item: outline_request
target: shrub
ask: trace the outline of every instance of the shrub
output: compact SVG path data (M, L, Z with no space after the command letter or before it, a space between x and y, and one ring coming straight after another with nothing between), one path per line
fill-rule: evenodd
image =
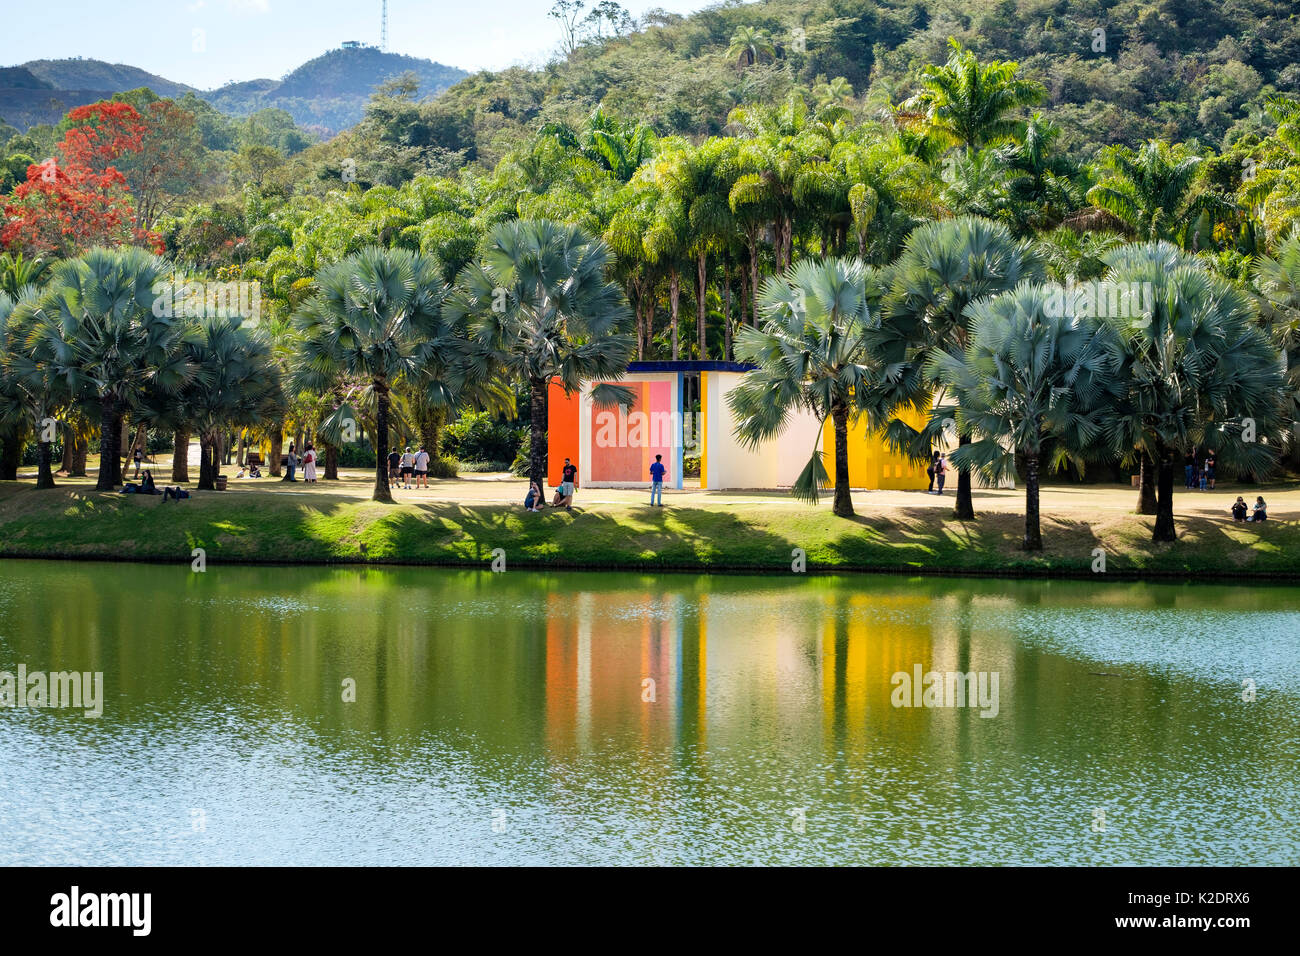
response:
M462 415L459 420L444 427L442 435L442 452L463 462L510 462L514 460L527 429L503 422L496 421L487 412L470 412Z
M472 461L472 462L459 462L459 469L461 473L482 473L507 472L512 469L510 463L505 461Z

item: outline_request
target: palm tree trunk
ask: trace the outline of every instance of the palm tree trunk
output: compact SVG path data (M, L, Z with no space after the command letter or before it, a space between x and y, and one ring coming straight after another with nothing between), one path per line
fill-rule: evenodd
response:
M835 483L832 512L838 517L852 517L854 513L851 499L849 479L848 440L848 407L842 404L837 404L832 407L832 417L834 433Z
M115 474L118 464L116 441L119 428L114 402L111 397L103 397L101 401L100 456L100 466L95 490L110 491L115 487Z
M671 323L671 352L673 360L678 360L680 356L679 345L679 315L680 281L678 272L675 268L670 274L669 292Z
M21 456L21 437L16 429L0 436L0 480L16 480Z
M698 360L707 360L706 329L707 291L706 289L707 271L706 253L702 250L697 256L697 312Z
M759 287L759 265L756 242L750 242L750 266L751 270L750 291L750 302L752 314L752 324L756 329L759 324L758 291Z
M962 467L958 472L958 484L954 515L959 520L973 520L975 516L973 508L972 477L969 468ZM970 435L959 435L958 446L970 445L971 441Z
M530 379L530 452L529 475L530 481L536 482L544 496L547 486L548 450L546 395L546 382L539 378Z
M246 450L247 446L246 439L246 434L241 430L239 433L236 457L237 463L241 469L246 465Z
M76 442L71 428L65 428L65 434L62 449L62 458L59 470L68 475L71 475L76 446Z
M1025 452L1026 507L1025 514L1025 530L1023 544L1023 551L1039 551L1043 550L1040 521L1039 470L1038 455Z
M87 437L78 432L73 441L73 455L70 469L68 473L69 477L86 477L86 469L89 450Z
M1152 540L1156 542L1173 542L1177 540L1176 528L1173 515L1173 462L1169 449L1162 447L1158 450L1157 505L1156 519L1153 531Z
M1158 513L1158 506L1155 487L1155 469L1147 452L1141 452L1139 456L1139 489L1137 505L1137 513L1143 515L1154 515Z
M188 463L188 453L190 437L188 429L179 429L174 433L173 448L173 459L171 480L176 483L189 482Z
M38 474L36 488L39 490L52 489L56 487L51 467L52 455L52 443L41 441L38 445Z
M724 268L722 281L724 330L724 358L728 361L734 361L734 357L732 337L733 330L732 325L731 306L732 292L728 274Z
M276 423L272 435L270 446L269 476L280 477L282 473L281 466L281 458L283 451L283 423Z
M390 487L387 457L389 452L389 407L390 399L387 383L381 380L374 380L374 386L377 406L376 425L376 445L377 459L375 475L375 483L372 500L391 503L392 497Z
M326 480L338 480L338 448L332 444L322 443L324 468L323 477Z

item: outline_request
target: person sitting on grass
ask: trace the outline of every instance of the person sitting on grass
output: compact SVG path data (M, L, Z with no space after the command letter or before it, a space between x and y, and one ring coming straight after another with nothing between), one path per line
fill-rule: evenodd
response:
M1258 496L1253 509L1253 513L1249 520L1255 522L1263 522L1267 520L1266 508L1266 504L1262 496Z
M256 464L249 464L249 472L248 477L254 479L262 478L262 473Z
M170 497L177 501L190 498L190 492L178 486L166 486L163 490L163 503Z
M1231 510L1234 520L1240 522L1245 522L1247 518L1248 507L1241 496L1238 496L1232 506Z
M159 494L151 470L146 469L143 474L138 493L149 495L155 495Z
M545 506L544 495L536 482L530 482L530 488L524 503L525 510L532 512L541 512Z

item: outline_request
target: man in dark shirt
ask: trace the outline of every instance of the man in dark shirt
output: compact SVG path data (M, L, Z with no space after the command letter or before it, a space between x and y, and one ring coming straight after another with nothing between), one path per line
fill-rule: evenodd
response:
M553 502L555 507L563 507L567 510L571 510L576 483L577 468L572 464L570 459L566 458L562 473L562 480L558 488Z

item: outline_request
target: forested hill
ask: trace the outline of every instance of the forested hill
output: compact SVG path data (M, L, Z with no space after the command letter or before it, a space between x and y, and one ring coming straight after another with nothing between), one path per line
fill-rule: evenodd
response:
M579 41L569 56L541 71L518 69L474 75L449 90L428 112L429 144L492 163L517 132L541 122L572 119L602 103L607 111L653 123L660 132L700 135L720 132L730 109L742 101L778 101L794 85L814 90L819 77L844 77L867 111L904 100L921 65L945 62L950 35L986 58L1015 59L1048 88L1047 108L1064 131L1059 147L1075 156L1089 156L1101 145L1158 137L1220 145L1233 127L1249 125L1267 88L1300 92L1300 12L1285 0L795 0L769 0L762 3L722 4L687 17L649 13L633 32Z
M332 50L302 65L279 81L260 80L229 85L201 95L216 108L229 115L245 116L267 107L285 109L299 125L330 133L351 127L361 120L366 104L374 90L388 80L409 73L415 76L420 97L435 96L467 75L465 71L425 59L385 52L373 47Z
M56 124L69 109L144 86L163 97L178 98L189 92L195 93L229 116L243 117L269 107L286 110L298 125L329 135L357 124L362 117L366 103L376 88L392 78L409 73L416 77L420 97L434 96L468 74L461 70L424 59L383 52L372 47L333 50L300 66L280 80L262 79L232 84L205 93L134 67L81 58L32 61L19 67L0 69L0 116L22 131L37 123Z

